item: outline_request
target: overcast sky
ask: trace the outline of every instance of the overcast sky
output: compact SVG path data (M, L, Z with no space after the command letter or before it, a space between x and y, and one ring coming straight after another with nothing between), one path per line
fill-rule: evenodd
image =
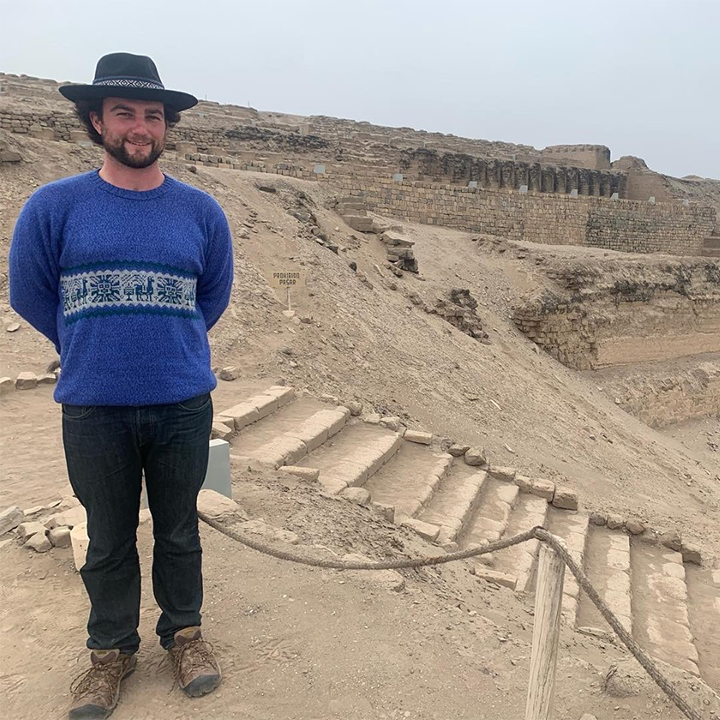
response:
M0 67L2 71L77 82L91 82L98 57L118 50L153 56L166 87L191 92L202 98L303 115L319 114L543 147L552 144L593 143L609 145L614 160L624 155L642 156L652 169L677 176L692 174L720 178L720 3L715 0L606 0L599 2L548 0L437 0L273 0L246 2L239 0L0 0Z

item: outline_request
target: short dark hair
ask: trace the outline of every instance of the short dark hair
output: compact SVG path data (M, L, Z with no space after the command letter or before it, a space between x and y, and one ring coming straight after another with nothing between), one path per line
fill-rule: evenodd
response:
M96 144L102 146L102 138L93 125L90 116L93 112L102 118L103 97L98 99L77 101L75 104L75 111L78 118L81 122L86 130L90 139ZM167 105L164 105L164 116L167 129L174 127L181 120L181 114Z

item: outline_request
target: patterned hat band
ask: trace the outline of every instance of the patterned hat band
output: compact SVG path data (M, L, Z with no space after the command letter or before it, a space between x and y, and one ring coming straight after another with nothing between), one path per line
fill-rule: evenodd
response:
M144 88L148 89L165 90L164 85L155 82L133 78L124 78L119 77L115 78L103 78L95 79L92 84L95 86L109 86L131 88Z

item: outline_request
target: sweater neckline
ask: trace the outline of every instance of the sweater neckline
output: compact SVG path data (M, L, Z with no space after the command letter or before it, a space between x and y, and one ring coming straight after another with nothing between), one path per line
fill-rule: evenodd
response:
M104 180L99 174L99 169L94 169L90 174L91 180L101 189L109 193L125 199L140 201L151 200L159 197L167 192L171 187L173 183L173 179L164 173L164 180L162 184L156 188L149 190L138 191L121 188L111 184Z

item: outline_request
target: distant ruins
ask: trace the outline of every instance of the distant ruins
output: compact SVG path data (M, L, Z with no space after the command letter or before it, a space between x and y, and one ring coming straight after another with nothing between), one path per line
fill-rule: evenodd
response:
M327 183L345 197L359 197L369 209L411 221L491 234L514 240L597 247L628 252L720 257L717 213L720 208L720 182L673 178L649 171L642 160L627 157L611 163L610 150L602 145L560 145L538 150L530 146L470 139L404 128L391 128L322 116L300 117L202 101L197 107L184 113L181 123L172 131L168 150L175 150L180 159L213 167L268 172ZM0 73L0 130L44 139L85 144L89 142L70 106L57 92L59 82Z

